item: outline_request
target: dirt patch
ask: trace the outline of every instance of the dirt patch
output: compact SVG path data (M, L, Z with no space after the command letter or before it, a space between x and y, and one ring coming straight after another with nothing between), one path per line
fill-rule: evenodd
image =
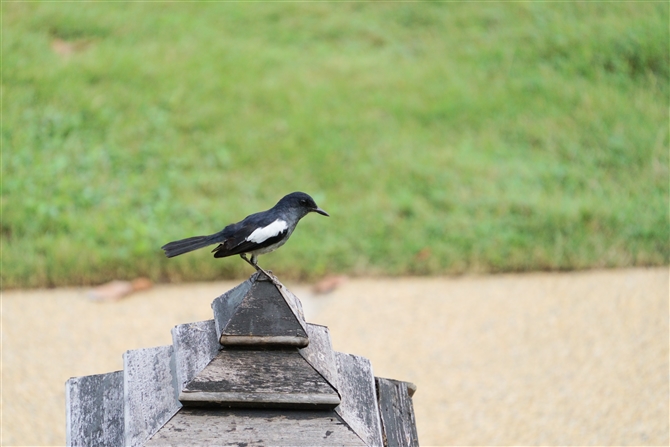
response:
M304 304L308 321L329 326L335 349L369 357L376 375L411 381L419 387L414 399L421 445L668 445L668 310L669 268L657 268L551 274L534 274L447 278L349 279L328 295L314 295L306 284L288 284ZM116 302L93 302L87 299L85 289L64 289L3 292L2 306L2 445L65 445L65 414L64 383L69 377L101 373L122 369L121 355L125 350L171 343L170 331L173 325L212 318L210 301L237 283L221 282L156 287Z

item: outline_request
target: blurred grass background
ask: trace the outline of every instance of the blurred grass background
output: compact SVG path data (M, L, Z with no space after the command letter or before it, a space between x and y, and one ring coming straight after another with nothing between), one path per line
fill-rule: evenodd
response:
M670 259L668 206L669 4L662 3L2 3L2 279L4 288L86 284L145 275L159 281L200 280L248 275L249 267L238 259L214 260L206 250L167 260L159 247L170 240L213 232L256 211L269 208L284 194L297 190L308 192L333 217L307 216L284 249L261 258L261 264L284 277L308 279L332 272L396 275L545 270L668 264Z

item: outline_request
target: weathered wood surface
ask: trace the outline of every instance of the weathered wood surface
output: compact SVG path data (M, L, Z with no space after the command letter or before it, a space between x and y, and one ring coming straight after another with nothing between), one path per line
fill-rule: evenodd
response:
M381 421L384 444L387 447L419 447L414 410L408 383L394 380L375 377L376 384L379 410L381 417Z
M254 273L250 278L222 295L214 300L211 305L213 311L217 335L221 334L233 315L237 307L245 297L250 289L258 274L259 273Z
M132 447L141 445L178 411L181 405L177 399L178 389L175 360L173 354L173 345L127 351L124 355L124 412L125 440L124 445Z
M217 354L221 347L216 331L214 320L209 320L205 321L197 322L175 326L172 330L172 335L178 384L180 390L202 370Z
M407 386L409 396L412 397L414 397L413 396L417 390L417 386L414 383L410 382L404 382Z
M339 404L340 400L337 392L322 375L311 366L296 349L284 350L248 350L224 349L192 380L182 389L179 398L184 405L203 405L207 403L234 407L254 405L288 408L333 408Z
M307 332L310 342L308 346L299 350L300 354L337 390L338 377L337 366L329 332L327 327L308 323L307 326Z
M274 284L263 275L262 279L256 279L242 301L237 307L222 331L220 341L224 345L255 344L285 344L302 347L309 343L304 323L289 305L284 296Z
M114 447L123 445L124 439L124 406L123 370L111 373L72 378L66 382L66 442L68 446L77 447L89 446Z
M287 288L282 284L276 287L282 295L294 314L298 317L298 320L302 327L306 331L306 323L303 310L301 301ZM261 278L265 278L264 276Z
M223 410L192 408L184 407L157 433L145 444L149 446L209 446L213 447L232 446L244 446L248 447L271 446L365 446L362 441L342 420L334 411L239 410Z
M264 275L254 274L249 280L221 297L217 298L213 304L217 329L220 335L220 343L227 346L240 345L281 345L301 347L307 346L309 342L301 306L297 298L282 286L278 287ZM247 283L251 284L247 290ZM242 291L244 295L240 298Z
M374 377L370 361L365 358L335 351L335 357L338 369L338 384L342 402L335 410L363 441L369 446L381 447L383 444L379 411L376 402L376 393Z

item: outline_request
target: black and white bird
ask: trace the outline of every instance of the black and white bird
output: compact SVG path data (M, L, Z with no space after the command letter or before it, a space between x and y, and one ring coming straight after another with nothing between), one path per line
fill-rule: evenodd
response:
M301 192L295 192L285 196L271 209L250 215L241 221L227 226L215 234L204 236L198 236L171 242L162 247L168 258L176 256L218 243L217 247L212 250L215 258L220 258L237 255L253 266L257 271L261 271L271 278L270 274L256 264L259 255L271 252L285 244L295 229L299 221L310 212L315 212L325 216L330 216L327 212L317 206L314 200L308 194ZM252 258L247 258L248 253Z

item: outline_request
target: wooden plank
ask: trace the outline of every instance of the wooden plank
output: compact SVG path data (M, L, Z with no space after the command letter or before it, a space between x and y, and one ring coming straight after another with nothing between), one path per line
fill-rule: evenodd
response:
M254 403L259 406L269 406L287 408L334 408L340 401L338 393L300 354L297 349L285 350L242 350L224 349L192 380L182 389L179 398L184 405L196 405L211 404L231 406L248 406Z
M178 384L180 390L202 370L217 354L221 346L219 343L214 320L197 322L175 326L172 330L172 335Z
M308 346L299 350L300 354L329 382L334 389L338 390L338 378L337 367L331 341L330 335L327 327L308 323L307 326L307 332L310 342Z
M177 399L178 390L176 368L173 353L173 347L171 345L128 351L124 354L124 405L125 445L132 447L141 445L178 411L181 405Z
M192 408L184 407L157 433L144 445L149 446L192 446L196 445L217 447L222 446L244 446L248 447L277 446L365 446L362 441L342 420L334 411L307 411L251 410L221 410Z
M407 385L408 391L408 393L410 397L413 397L414 393L417 391L417 387L414 383L410 382L403 382Z
M124 441L123 376L123 370L110 373L73 378L69 379L66 383L66 440L67 446L90 446L113 447L122 445Z
M287 302L284 296L272 282L267 280L255 280L244 298L234 311L229 321L225 324L221 333L220 341L222 345L251 344L288 344L292 346L305 347L309 342L304 323Z
M291 347L300 348L308 345L309 341L307 337L288 335L290 336L280 336L274 335L264 336L242 335L234 335L222 334L219 340L219 343L225 346L234 347L240 347L247 346L251 348L256 347Z
M379 411L376 402L376 392L374 378L370 361L365 358L335 351L335 357L338 369L338 384L342 402L335 410L363 441L369 446L381 447L383 444Z
M211 305L213 310L216 329L216 333L220 335L221 334L233 315L236 309L247 294L256 278L258 277L258 273L254 273L250 278L222 295L214 300Z
M283 409L287 410L304 409L317 410L332 409L340 403L339 396L335 393L331 394L305 393L296 392L292 393L270 392L259 393L254 391L248 392L239 391L235 392L215 391L211 392L203 391L191 392L187 390L179 394L182 404L190 407L197 406L233 408Z
M390 447L419 447L418 436L416 428L416 423L412 400L410 394L409 384L405 382L376 377L375 380L377 389L379 412L380 412L383 437L385 446Z
M284 299L291 309L294 314L297 318L299 323L304 331L307 332L307 324L305 320L302 304L298 298L287 288L281 283L277 286L278 291L282 294Z

